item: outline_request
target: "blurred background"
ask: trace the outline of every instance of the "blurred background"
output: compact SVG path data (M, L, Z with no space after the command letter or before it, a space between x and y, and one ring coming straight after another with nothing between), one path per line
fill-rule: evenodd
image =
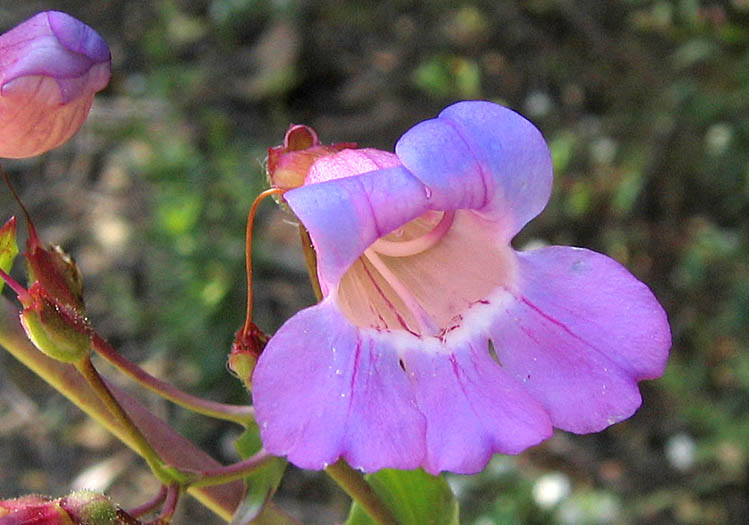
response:
M669 313L675 343L665 377L641 384L645 404L633 418L596 435L578 436L558 431L551 441L515 457L497 456L481 476L449 478L462 503L463 524L740 523L749 515L749 362L748 347L749 289L747 222L749 207L749 1L645 0L415 1L189 0L3 0L0 9L1 32L44 9L62 9L91 25L107 40L113 52L113 78L81 132L64 146L38 158L4 163L45 240L61 245L76 258L85 276L87 305L94 325L125 355L185 389L218 400L247 404L248 395L226 369L226 354L244 313L244 223L251 201L264 186L263 161L267 147L280 143L290 122L313 125L324 142L351 141L388 150L407 128L456 100L482 98L500 102L526 115L542 130L552 149L556 180L550 205L515 239L516 248L535 242L584 246L613 256L652 288ZM106 490L126 508L144 502L158 487L142 462L4 352L0 352L0 494L8 497L32 491L61 496L76 485ZM313 300L299 248L296 227L270 201L261 208L256 249L256 322L269 332ZM331 523L345 518L348 499L324 475L291 468L276 501L306 523ZM195 416L146 395L148 406L222 461L232 461L237 429ZM217 518L187 499L175 523L214 523ZM20 212L5 188L0 191L0 221Z

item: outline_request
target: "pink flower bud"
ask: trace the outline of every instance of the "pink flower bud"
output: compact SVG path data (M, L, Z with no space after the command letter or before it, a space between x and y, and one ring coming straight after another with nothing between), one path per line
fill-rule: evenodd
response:
M312 164L319 158L334 154L345 149L353 149L357 147L356 143L336 143L329 146L321 144L315 131L310 127L303 125L291 125L286 133L283 144L268 149L267 166L267 174L272 186L284 189L292 189L302 185Z
M0 525L114 525L122 522L117 518L117 509L108 497L92 491L77 491L63 498L54 499L38 495L29 495L9 500L0 500Z
M31 494L12 499L4 500L0 500L0 517L3 517L9 513L23 508L40 505L47 503L51 499L45 496L35 494Z
M59 506L58 502L47 497L36 495L29 495L10 500L0 500L0 525L71 525L72 523L66 512Z
M68 140L80 127L88 114L95 94L106 86L110 77L111 54L106 42L92 29L78 20L62 12L49 11L40 13L0 36L0 157L19 158L41 154Z

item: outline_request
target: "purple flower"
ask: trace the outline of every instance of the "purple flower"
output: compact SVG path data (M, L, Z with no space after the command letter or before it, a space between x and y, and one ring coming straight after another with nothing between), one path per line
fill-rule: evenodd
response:
M445 109L438 118L419 123L399 139L394 154L375 150L345 150L315 161L302 187L286 192L285 200L309 232L316 252L324 300L287 320L260 356L253 378L253 398L265 448L303 468L320 469L340 458L365 471L391 468L474 473L482 470L494 452L515 454L550 437L553 427L577 433L595 432L632 415L642 402L636 382L662 375L671 341L666 315L650 290L610 257L580 248L553 246L525 252L514 251L510 240L545 207L551 193L552 171L549 151L539 131L518 114L490 102L460 102Z
M110 51L105 41L92 29L78 20L62 12L49 11L38 14L0 36L0 157L19 158L40 154L65 142L79 129L88 114L95 94L107 85L110 75Z

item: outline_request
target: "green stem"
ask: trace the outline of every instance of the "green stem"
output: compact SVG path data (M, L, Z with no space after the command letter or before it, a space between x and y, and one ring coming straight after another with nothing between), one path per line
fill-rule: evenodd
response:
M338 485L374 519L377 523L391 525L397 525L397 521L388 508L386 508L380 499L374 492L361 473L355 470L342 460L335 463L326 469L326 473L334 479Z
M164 462L158 454L114 397L109 389L90 360L90 356L86 356L74 365L112 415L126 431L137 448L138 453L145 459L155 476L164 484L174 483L174 476L164 468Z
M254 409L250 406L230 405L207 400L184 392L170 384L153 377L137 365L124 357L104 339L96 333L92 333L92 348L101 356L127 376L153 392L178 405L206 416L234 422L246 427L254 420Z
M127 511L127 515L133 518L138 518L153 511L161 505L166 498L168 489L166 485L162 485L156 496L149 501L139 506Z
M129 433L120 422L111 416L108 409L73 366L56 361L39 352L28 339L18 320L18 312L5 297L0 297L0 344L22 363L137 453L139 449ZM144 430L167 462L183 471L197 471L220 467L219 463L187 440L129 396L112 385L107 386L137 425ZM188 488L188 492L226 521L230 521L243 493L243 484L236 482L219 486L199 488ZM271 501L262 512L271 517L267 523L283 523L272 519L284 515Z
M201 487L225 484L229 482L243 479L275 459L275 457L262 450L251 457L231 465L221 467L209 470L205 470L197 473L197 477L189 482L189 487Z

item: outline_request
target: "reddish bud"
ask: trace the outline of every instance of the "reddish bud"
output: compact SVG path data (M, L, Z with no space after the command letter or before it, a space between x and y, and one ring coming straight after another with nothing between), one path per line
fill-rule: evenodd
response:
M317 134L312 128L304 125L291 125L286 133L283 144L268 149L267 164L267 175L272 186L286 190L295 188L303 185L306 176L313 163L319 158L334 154L345 149L353 149L357 148L357 143L336 143L329 146L320 144Z
M33 495L28 495L17 498L5 500L0 500L0 517L4 516L13 511L32 506L44 504L52 499L41 495L31 494Z
M245 384L246 388L251 389L251 379L258 358L268 341L268 336L264 333L252 322L247 330L243 328L238 331L232 344L228 362L228 366L231 372L235 374Z
M44 496L34 495L25 496L10 500L0 500L0 525L115 525L119 523L117 516L117 509L106 496L92 491L80 491L58 499L52 499Z
M8 500L0 500L0 525L74 525L65 511L59 506L58 502L47 497L36 495L30 495Z
M80 314L84 314L83 289L83 280L79 269L74 260L57 245L50 245L44 249L35 233L27 240L27 250L24 255L26 259L30 282L38 282L44 289L47 295L55 299L58 303L66 305L72 308ZM34 227L30 225L30 233Z
M90 328L85 317L82 277L76 263L58 246L43 247L30 216L4 172L2 172L6 182L25 214L28 226L27 250L24 254L31 284L27 291L11 278L1 266L0 277L14 289L24 307L20 314L21 323L28 337L39 350L56 360L69 363L75 362L88 353L90 346ZM15 223L13 219L0 231L0 265L4 252L12 255L15 247ZM10 245L3 251L4 244Z

